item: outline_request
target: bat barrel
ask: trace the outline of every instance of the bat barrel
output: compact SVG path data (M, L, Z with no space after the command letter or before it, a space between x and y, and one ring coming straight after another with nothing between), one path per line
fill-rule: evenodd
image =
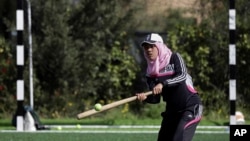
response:
M133 96L122 100L117 101L103 106L102 107L100 111L96 111L95 109L89 110L85 112L83 112L77 115L77 118L78 120L92 115L105 111L118 106L121 105L125 104L126 103L131 102L137 99L137 96ZM150 92L146 92L145 95L147 96L152 94L152 91L148 91Z

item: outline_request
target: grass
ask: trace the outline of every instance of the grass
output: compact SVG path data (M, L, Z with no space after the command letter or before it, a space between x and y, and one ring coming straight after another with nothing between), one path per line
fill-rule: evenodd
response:
M16 134L10 133L0 133L1 139L0 137L0 141L45 141L43 140L50 141L72 141L70 140L77 141L127 141L136 141L140 140L147 141L152 141L157 140L157 134L152 134L144 133L136 134L118 133L120 134L114 133L97 133L99 134L93 133L59 133L40 133L34 132L36 133L14 133ZM193 139L193 141L228 141L229 139L229 135L227 134L212 134L214 135L208 134L196 134Z
M46 132L15 132L15 128L11 124L11 119L0 119L0 130L13 130L13 132L0 132L0 137L1 135L0 141L44 141L42 140L51 141L68 141L72 140L77 141L101 141L99 140L106 141L136 141L140 140L147 141L152 141L157 140L157 135L158 129L137 129L140 131L156 131L153 133L114 133L110 132L106 133L101 133L91 132L98 129L66 129L58 130L55 128L50 131ZM160 125L162 119L145 119L125 118L119 119L107 118L103 119L103 118L94 117L92 118L88 118L80 120L74 119L41 119L41 122L46 125L78 125L76 124L85 125ZM193 141L225 141L229 140L229 134L226 133L222 134L202 134L198 133L194 135ZM204 118L205 119L201 121L200 125L224 125L226 122L226 120L212 121L208 119ZM83 132L81 133L76 131L85 131L87 130L90 132ZM136 129L127 129L128 131L133 131ZM113 129L106 129L108 132ZM120 131L124 131L125 129L119 129ZM105 129L101 130L101 131L105 130ZM213 131L217 131L216 129Z
M87 125L160 125L161 121L161 119L131 119L127 118L119 119L106 119L100 118L88 118L80 120L75 119L71 118L61 118L59 119L41 119L41 123L47 125L74 125L78 124ZM220 120L214 121L204 118L203 118L200 123L199 125L211 125L218 126L227 124L229 122L226 120ZM7 128L11 127L11 119L0 119L0 129ZM250 122L247 121L247 123L250 123Z
M47 125L74 125L78 124L85 125L160 125L161 121L160 117L159 119L141 118L142 119L137 118L108 118L94 117L90 117L92 118L88 118L79 120L72 118L68 118L48 119L41 119L41 123ZM220 126L228 125L228 120L230 119L222 119L212 120L208 118L204 117L201 121L199 125L203 125ZM0 119L0 129L12 128L11 122L11 119ZM248 120L247 119L246 124L250 124L250 121Z

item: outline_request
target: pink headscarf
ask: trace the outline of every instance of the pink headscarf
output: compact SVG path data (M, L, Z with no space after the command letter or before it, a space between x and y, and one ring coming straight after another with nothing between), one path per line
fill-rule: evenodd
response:
M172 52L164 43L156 42L155 44L158 50L158 56L156 60L152 61L148 59L146 54L145 53L144 51L144 55L147 61L147 74L149 74L151 76L160 76L160 75L159 71L163 68L168 65L172 54Z

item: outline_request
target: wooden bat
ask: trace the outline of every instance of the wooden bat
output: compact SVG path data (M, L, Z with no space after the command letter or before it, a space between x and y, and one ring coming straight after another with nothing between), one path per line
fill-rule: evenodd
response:
M121 105L126 103L131 102L137 99L137 96L131 96L133 97L126 98L122 100L117 101L109 104L107 104L103 106L102 106L101 110L97 111L94 109L90 110L80 113L77 115L77 119L79 120L86 117L102 112L110 109ZM152 94L152 91L148 91L150 92L146 92L145 95L147 96Z

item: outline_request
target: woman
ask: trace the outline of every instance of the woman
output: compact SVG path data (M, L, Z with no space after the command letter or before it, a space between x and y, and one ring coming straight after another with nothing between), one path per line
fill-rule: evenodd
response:
M187 69L183 60L179 53L175 53L170 50L164 43L161 36L155 33L147 35L143 42L141 44L144 50L144 55L147 62L147 72L146 76L148 85L150 90L152 90L153 94L149 96L145 96L144 93L140 93L136 94L139 101L144 101L155 104L160 102L161 96L166 103L166 110L161 114L162 118L161 128L160 128L158 136L158 141L191 141L195 132L197 126L201 119L202 111L201 101L197 92L193 86L192 79L188 73L187 74Z

